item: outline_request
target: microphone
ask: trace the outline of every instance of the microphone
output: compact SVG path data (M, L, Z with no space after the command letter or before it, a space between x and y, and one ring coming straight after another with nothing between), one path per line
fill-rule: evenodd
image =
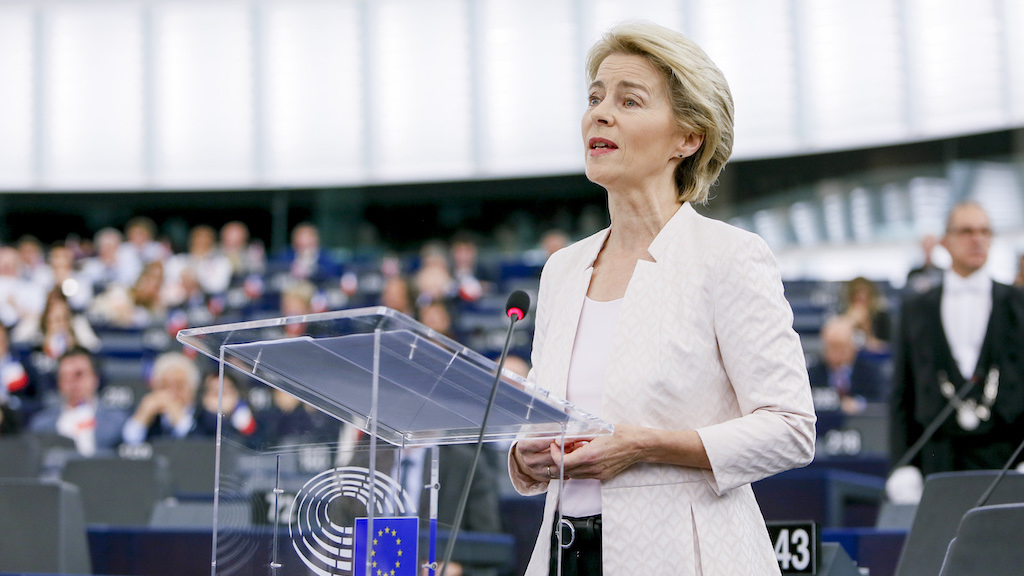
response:
M505 314L510 320L502 352L498 361L497 369L483 417L473 459L471 463L452 525L445 553L440 576L446 575L467 502L470 490L483 444L483 440L490 412L493 405L503 368L510 346L514 328L517 322L524 319L529 309L530 303L530 297L525 291L517 290L510 294L507 300Z
M530 305L530 297L525 291L517 290L510 294L506 303L506 316L513 319L513 322L523 320Z

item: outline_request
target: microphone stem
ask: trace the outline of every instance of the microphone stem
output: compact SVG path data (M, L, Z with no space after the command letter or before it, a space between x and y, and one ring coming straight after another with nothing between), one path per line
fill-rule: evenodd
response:
M1022 441L1011 456L1006 462L992 483L988 487L976 504L975 507L980 507L985 505L999 483L1006 474L1012 463L1016 461L1018 457L1024 448L1024 441Z
M934 434L950 415L954 409L954 402L951 398L946 404L940 412L938 416L933 420L914 444L909 448L895 465L891 468L895 470L910 463L917 455L924 445ZM955 400L962 401L974 386L975 384L973 377L965 382L964 386L956 393Z
M488 419L497 393L503 368L511 343L511 338L517 319L515 315L509 315L510 321L502 352L500 356L495 377L490 392L481 424L474 454L450 532L444 556L440 576L446 576L447 571L467 502L471 486L481 452Z

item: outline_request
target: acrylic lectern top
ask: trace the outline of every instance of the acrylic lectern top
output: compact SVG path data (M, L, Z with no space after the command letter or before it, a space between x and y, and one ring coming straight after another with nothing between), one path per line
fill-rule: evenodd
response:
M394 310L383 306L180 330L177 336L179 342L287 393L336 418L368 431L376 404L377 437L397 446L446 444L475 442L478 438L498 364ZM612 426L504 370L484 434L485 441L511 440L522 437L576 438L611 434Z

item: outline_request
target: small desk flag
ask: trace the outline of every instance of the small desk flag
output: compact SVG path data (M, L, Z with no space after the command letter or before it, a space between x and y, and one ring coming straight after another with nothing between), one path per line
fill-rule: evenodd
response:
M367 539L367 518L357 518L355 526L355 543L353 572L354 576L366 576L366 557L368 547L370 556L370 576L417 576L418 517L381 517L374 518L372 538Z

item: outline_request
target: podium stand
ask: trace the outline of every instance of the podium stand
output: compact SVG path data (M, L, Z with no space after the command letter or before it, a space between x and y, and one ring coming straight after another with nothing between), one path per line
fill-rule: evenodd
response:
M221 450L234 442L223 433L225 422L218 421L217 482L214 497L214 536L211 574L331 575L376 574L383 555L391 554L381 574L419 574L420 565L434 563L438 523L438 446L477 442L498 368L491 360L389 308L377 307L181 330L178 341L219 362L221 374L229 366L363 432L362 438L347 441L305 442L232 448L242 452L236 474L221 474ZM533 386L509 372L502 373L482 438L486 442L531 438L568 439L610 434L612 426ZM415 510L397 467L405 454L427 446L426 502ZM253 512L249 521L223 522L217 510L220 503L250 501ZM417 549L403 531L411 525L430 528L423 546ZM379 537L365 541L366 532ZM426 509L429 519L417 513Z

